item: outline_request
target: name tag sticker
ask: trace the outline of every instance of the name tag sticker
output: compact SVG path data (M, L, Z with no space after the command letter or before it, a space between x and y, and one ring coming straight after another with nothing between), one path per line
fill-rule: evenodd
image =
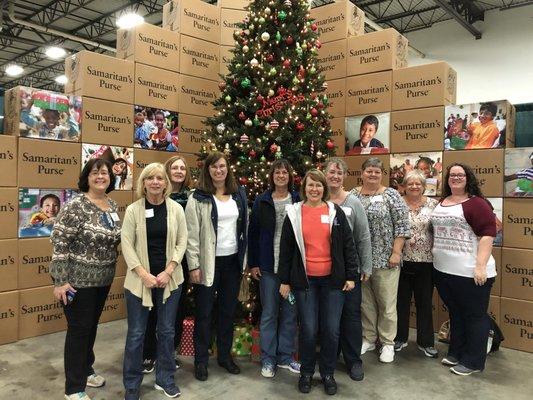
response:
M120 219L117 213L115 212L111 212L110 215L114 222L119 222L120 220Z
M371 198L371 203L382 202L383 202L383 197L382 195L378 195Z
M329 224L329 215L321 215L321 223L328 224Z
M146 218L150 218L154 217L154 210L152 209L146 209L145 212L145 216Z
M352 212L352 209L349 207L341 207L341 208L344 212L347 217L351 216Z

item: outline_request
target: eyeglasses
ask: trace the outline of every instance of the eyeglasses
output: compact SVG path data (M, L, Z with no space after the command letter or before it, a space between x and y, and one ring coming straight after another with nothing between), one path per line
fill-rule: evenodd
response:
M459 173L457 174L451 174L450 173L449 178L454 179L464 179L466 176L467 175L463 173Z

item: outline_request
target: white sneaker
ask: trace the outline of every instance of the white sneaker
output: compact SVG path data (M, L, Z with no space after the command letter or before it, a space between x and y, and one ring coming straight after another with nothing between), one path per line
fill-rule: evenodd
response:
M390 363L394 361L394 356L395 354L393 345L384 345L381 349L379 360L384 363Z
M88 376L87 379L87 386L95 388L97 388L101 387L105 385L105 380L102 376L95 373L93 374Z
M91 400L89 396L84 392L80 392L69 395L67 395L65 394L64 396L66 400Z
M371 343L363 339L361 351L361 355L365 354L366 352L375 350L376 346L375 343Z
M275 375L275 369L273 365L271 364L265 363L262 367L261 371L261 375L266 378L273 378Z

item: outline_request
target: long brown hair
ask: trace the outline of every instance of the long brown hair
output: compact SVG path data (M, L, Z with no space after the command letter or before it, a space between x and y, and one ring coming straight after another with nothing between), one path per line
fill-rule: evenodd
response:
M447 167L446 173L444 178L442 194L441 201L447 197L451 195L451 189L449 185L449 181L450 173L451 168L457 166L462 168L465 172L466 178L465 176L466 182L465 191L470 197L475 196L485 198L481 190L476 176L472 168L466 164L460 163L453 163Z
M213 184L209 169L211 165L222 159L226 160L227 170L227 175L225 181L225 194L232 194L237 192L238 187L229 163L227 157L221 152L216 151L210 153L204 161L204 164L200 172L197 189L205 192L211 194L216 194L216 189Z
M185 190L183 189L189 188L190 184L191 177L190 176L190 171L186 161L185 158L179 155L177 155L170 158L166 161L164 165L166 173L170 180L172 184L172 191L174 191L176 184L177 183L172 182L171 175L171 168L174 163L179 160L181 160L184 164L186 168L186 173L185 178L181 186L180 190Z

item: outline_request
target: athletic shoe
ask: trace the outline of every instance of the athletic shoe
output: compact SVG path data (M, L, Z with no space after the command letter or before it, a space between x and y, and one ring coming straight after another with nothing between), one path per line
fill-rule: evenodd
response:
M464 366L464 365L459 364L455 366L451 366L450 371L458 375L465 376L467 376L477 372L482 372L479 370L475 370Z
M105 385L105 380L102 376L95 373L92 373L94 374L88 376L86 385L90 387L97 388L101 387Z
M261 375L266 378L273 378L275 375L275 369L273 365L268 363L264 363L261 370Z
M376 346L375 343L371 343L363 339L361 351L361 355L365 354L366 352L375 350Z
M364 378L364 372L362 363L358 362L353 364L353 365L348 372L349 375L352 380L357 381L362 381Z
M155 362L157 361L150 359L145 359L143 362L143 368L142 373L147 374L153 372L155 368Z
M168 388L164 388L155 383L154 388L159 391L162 391L165 395L166 396L170 398L174 398L179 396L182 394L181 393L178 387L174 385L174 386Z
M325 375L322 379L324 386L325 393L329 395L335 395L337 391L337 385L333 375Z
M294 360L287 364L278 364L277 367L283 369L288 369L290 372L295 373L300 373L301 364L298 362Z
M384 363L390 363L394 361L394 354L395 354L393 345L384 345L381 349L380 353L379 360Z
M305 375L301 374L299 379L298 386L299 391L302 393L308 393L311 391L312 383L312 375Z
M91 400L89 396L84 392L79 392L70 395L66 395L64 396L66 400Z
M407 342L395 341L394 347L394 351L397 352L401 351L404 348L408 346L408 344Z
M459 362L455 357L448 355L442 359L441 362L444 365L451 366L455 366L459 364Z
M423 347L419 345L418 348L419 350L423 352L425 356L432 358L437 358L438 356L438 351L432 346L427 347Z

